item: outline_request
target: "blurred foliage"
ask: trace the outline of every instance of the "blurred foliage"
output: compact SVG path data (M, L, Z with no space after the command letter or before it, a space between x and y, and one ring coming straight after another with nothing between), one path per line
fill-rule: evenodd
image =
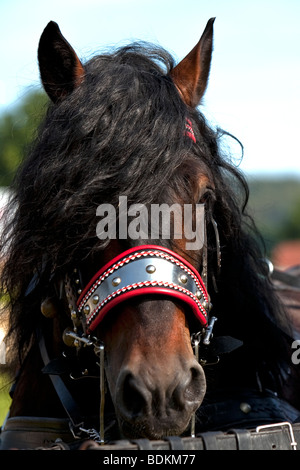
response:
M28 146L32 141L36 134L37 127L45 113L46 107L48 100L45 93L41 91L36 91L26 94L21 103L5 112L0 117L0 186L8 186L11 182L18 166L26 153Z
M300 196L294 203L291 208L290 216L289 217L285 224L279 229L279 238L282 239L300 239Z
M255 221L258 228L263 236L268 254L269 254L275 245L281 241L286 240L293 240L300 239L300 178L287 177L283 178L252 178L248 181L250 189L249 211Z
M0 426L1 426L8 412L11 401L11 399L9 395L9 391L11 387L11 378L6 372L2 373L1 372L1 366L0 368Z

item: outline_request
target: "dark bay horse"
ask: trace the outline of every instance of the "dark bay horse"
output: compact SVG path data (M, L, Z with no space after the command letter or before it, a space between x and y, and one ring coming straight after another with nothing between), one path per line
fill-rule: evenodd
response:
M293 422L298 418L300 405L298 369L291 360L292 335L287 318L269 279L253 222L247 214L248 187L244 177L220 151L222 131L211 129L198 107L208 84L213 44L213 22L212 18L195 48L177 66L165 50L146 44L133 44L96 57L83 64L53 21L49 23L41 36L38 52L41 79L51 103L36 140L16 176L2 244L3 259L2 288L9 300L10 321L9 354L18 371L12 394L12 405L1 435L1 448L33 448L50 445L58 438L72 446L90 437L99 442L125 437L155 439L205 431L247 427L286 420Z

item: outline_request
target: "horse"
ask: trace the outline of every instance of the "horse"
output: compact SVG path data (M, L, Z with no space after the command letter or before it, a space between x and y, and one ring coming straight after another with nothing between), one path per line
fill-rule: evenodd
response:
M197 45L177 64L164 48L145 43L135 43L98 55L83 63L54 22L48 23L41 36L37 52L42 84L50 99L46 116L30 149L15 177L2 244L2 289L8 302L9 316L8 353L18 372L11 392L12 404L1 434L1 448L49 448L59 442L73 449L92 439L98 445L120 439L163 439L172 436L196 436L200 432L241 428L282 421L295 422L300 416L299 371L291 360L293 332L267 272L263 249L254 223L247 210L249 192L246 178L222 152L222 138L227 132L211 127L199 107L207 88L212 60L214 18L210 18Z

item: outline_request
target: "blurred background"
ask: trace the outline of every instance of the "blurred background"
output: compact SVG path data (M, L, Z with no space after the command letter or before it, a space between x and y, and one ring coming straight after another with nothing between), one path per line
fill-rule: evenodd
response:
M238 138L244 146L244 154L242 159L240 146L230 139L224 142L224 151L246 175L250 188L249 208L264 238L268 255L281 270L300 263L300 153L299 149L300 69L300 0L132 0L25 0L0 0L0 34L1 56L0 93L0 215L8 193L8 187L45 111L47 99L40 86L37 59L37 48L40 35L50 20L57 21L64 35L82 60L87 60L96 53L137 40L148 41L165 47L178 62L191 50L198 41L209 18L215 17L214 52L209 87L200 108L212 125L221 127ZM0 425L8 405L5 366L5 351L1 350L3 333L0 328Z

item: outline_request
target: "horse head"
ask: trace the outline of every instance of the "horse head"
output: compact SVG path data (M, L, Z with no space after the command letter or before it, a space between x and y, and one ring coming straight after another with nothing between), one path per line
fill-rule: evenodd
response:
M193 251L186 249L185 233L176 237L175 243L168 241L172 249L163 246L164 240L156 240L155 247L148 235L145 244L141 239L128 241L130 249L124 250L119 227L118 233L99 256L84 263L85 267L80 267L83 284L87 284L78 301L75 310L78 318L84 318L84 333L95 336L105 344L105 371L116 413L123 434L133 437L159 438L168 434L178 435L186 430L193 414L202 402L206 387L204 372L193 352L188 316L193 309L199 322L198 331L207 327L209 297L198 270L202 264L203 246ZM57 25L51 21L41 36L38 53L42 81L45 89L52 101L59 106L87 80L85 69L75 52L62 35ZM186 122L178 138L196 141L191 121L188 117L200 101L205 91L209 74L212 50L213 18L208 24L198 44L164 79L180 104L180 111L186 110ZM194 157L187 150L185 158L179 165L177 173L184 172L189 184L186 194L180 194L173 188L172 195L165 198L163 189L157 202L176 204L181 209L185 203L195 207L189 215L191 220L197 206L206 196L212 185L208 169L203 166L192 167ZM169 220L175 231L184 227L184 220L177 222L173 213ZM132 202L137 205L142 202L138 195ZM118 222L124 214L120 208ZM168 139L166 135L164 145L168 145ZM152 205L143 206L149 211ZM131 84L126 84L129 94ZM162 101L161 106L170 106ZM94 278L89 282L89 275ZM187 148L192 145L188 141Z

